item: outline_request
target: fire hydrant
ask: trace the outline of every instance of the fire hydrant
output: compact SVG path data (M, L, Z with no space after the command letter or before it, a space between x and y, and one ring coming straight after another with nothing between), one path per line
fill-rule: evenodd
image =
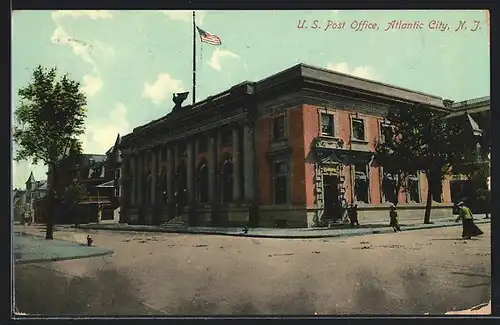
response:
M90 236L89 234L87 237L87 245L90 246L92 245L93 240Z

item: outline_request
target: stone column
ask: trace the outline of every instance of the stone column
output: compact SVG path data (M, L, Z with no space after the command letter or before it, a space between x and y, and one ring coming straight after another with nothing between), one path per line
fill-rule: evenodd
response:
M215 187L215 182L216 160L216 143L217 139L215 133L212 133L208 139L208 163L209 173L208 178L209 188L208 192L209 198L209 202L213 202L215 199L216 188Z
M252 201L254 197L254 174L255 170L254 163L254 154L252 140L253 133L250 126L244 125L243 133L244 161L243 160L244 176L244 189L245 199L248 201Z
M241 169L239 141L239 129L237 125L233 130L233 168L233 201L239 201L241 197L241 193L240 176Z
M174 168L175 168L174 155L174 148L168 146L167 151L167 191L170 203L171 202L172 202L174 195L174 191L175 191L173 182L175 173Z
M194 169L195 169L194 165L195 161L194 150L194 144L192 140L191 140L187 142L186 150L187 152L187 164L186 168L187 184L187 195L188 203L192 203L193 202L195 197L194 192L194 174L195 176Z
M199 138L196 138L194 142L194 175L194 199L195 203L198 203L199 199L200 191L199 184L198 163L197 159L199 152Z
M152 176L151 183L151 196L150 201L151 199L150 205L154 206L156 202L156 187L157 181L158 175L157 177L158 171L157 172L158 168L157 169L158 164L156 150L157 152L158 148L154 148L151 152L152 157L152 161L151 178Z
M163 190L161 186L162 182L162 173L161 175L162 169L162 158L163 160L162 154L163 148L161 145L158 149L157 164L157 168L156 175L157 173L156 190L156 203L162 205L163 205Z
M136 162L136 158L134 154L131 154L129 158L130 160L130 169L129 167L131 182L130 191L129 195L131 206L135 207L136 203L137 182L137 173Z
M143 201L143 190L144 162L144 158L141 152L137 156L137 203L138 205L142 205Z
M223 140L222 133L218 132L217 134L215 152L215 172L216 170L215 177L215 189L217 203L221 203L221 164L222 162L220 161L219 150L224 147L223 146L222 141Z

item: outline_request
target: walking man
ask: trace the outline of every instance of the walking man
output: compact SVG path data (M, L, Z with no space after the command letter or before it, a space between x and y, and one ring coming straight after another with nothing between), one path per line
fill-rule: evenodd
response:
M350 221L350 225L351 227L360 226L358 218L358 208L357 204L354 204L352 203L348 210L348 214Z
M394 232L401 231L399 224L398 218L398 214L396 206L394 203L391 203L390 208L389 214L390 218L390 226L393 228Z

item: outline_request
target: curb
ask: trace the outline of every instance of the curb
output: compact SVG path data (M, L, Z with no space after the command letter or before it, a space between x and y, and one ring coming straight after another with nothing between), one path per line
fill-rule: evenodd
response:
M98 230L125 231L123 232L147 232L166 233L189 234L220 235L219 236L245 237L254 238L265 238L288 239L306 239L327 238L344 237L361 236L375 234L392 233L393 231L391 228L361 232L337 234L302 235L278 235L254 234L232 233L204 231L195 231L180 229L152 229L148 228L144 229L124 229L116 228L96 227L78 226L77 228L83 229ZM422 225L409 228L402 228L403 231L407 231L440 228L461 226L461 223L454 224L428 225L426 226ZM479 220L474 223L479 224L491 223L490 221ZM75 228L74 226L70 228Z
M111 249L109 251L79 256L61 257L47 258L43 259L43 258L38 259L26 260L14 261L14 265L28 264L32 263L51 262L61 261L72 260L87 258L103 256L108 255L110 255L114 253Z
M46 262L51 262L67 260L72 260L85 258L96 257L113 254L115 251L107 249L103 252L97 252L86 255L63 257L44 258L28 260L21 260L15 261L14 259L14 264L20 265L21 264L35 263ZM80 246L87 246L83 244L75 241L61 239L57 239L55 240L71 243ZM31 234L24 232L19 232L25 235L40 238L44 238L43 236L39 236ZM99 248L98 246L94 246L95 248ZM99 249L104 249L103 247Z

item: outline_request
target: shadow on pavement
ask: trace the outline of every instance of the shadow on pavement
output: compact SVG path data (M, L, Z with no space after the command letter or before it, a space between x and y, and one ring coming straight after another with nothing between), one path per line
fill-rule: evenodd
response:
M15 300L19 311L31 315L35 314L48 316L79 315L158 315L165 314L160 311L154 310L142 304L128 278L112 269L102 269L86 277L73 277L59 272L47 267L32 264L16 266L15 271Z

